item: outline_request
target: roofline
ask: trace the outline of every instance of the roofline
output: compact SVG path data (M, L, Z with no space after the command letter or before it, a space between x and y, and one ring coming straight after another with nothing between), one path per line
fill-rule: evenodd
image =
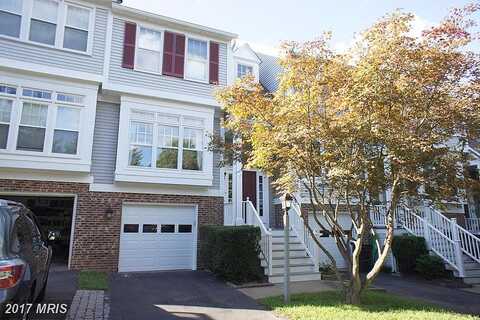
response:
M113 13L121 14L128 17L140 19L144 19L151 22L162 24L167 26L171 26L172 28L181 29L188 31L198 32L204 35L209 36L220 39L224 41L230 41L236 38L239 38L237 34L205 26L161 15L156 14L126 6L119 3L113 2L112 5L112 9Z

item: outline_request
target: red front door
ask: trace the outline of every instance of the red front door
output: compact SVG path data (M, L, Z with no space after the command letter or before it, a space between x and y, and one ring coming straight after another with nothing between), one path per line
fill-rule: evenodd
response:
M244 202L248 197L256 209L257 202L256 193L257 195L256 184L256 172L254 171L243 171L243 183L242 188L243 198Z

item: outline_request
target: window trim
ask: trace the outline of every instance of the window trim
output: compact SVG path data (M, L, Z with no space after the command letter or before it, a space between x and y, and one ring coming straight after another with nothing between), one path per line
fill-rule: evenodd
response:
M200 83L204 83L209 84L210 68L209 69L210 57L210 41L211 40L200 37L195 36L185 35L185 42L184 63L184 74L183 79L186 80ZM205 42L207 47L207 56L205 61L206 65L206 76L205 80L202 80L193 78L189 78L187 75L187 69L189 57L188 56L189 39Z
M161 28L157 28L150 25L136 23L136 28L135 50L134 65L134 70L136 71L153 74L158 75L162 75L163 58L164 48L164 39L165 29ZM145 49L139 48L140 29L142 28L158 32L160 33L160 48L159 53L160 57L159 62L159 71L154 71L146 69L139 68L138 59L138 50L145 50L154 52L154 50Z
M51 48L62 51L83 55L92 56L94 36L94 28L96 16L96 7L85 5L74 0L62 1L54 0L59 3L59 7L57 16L55 45L46 44L29 40L30 34L30 27L32 16L33 0L23 0L23 3L21 15L20 32L19 37L16 37L0 34L0 38L3 38L36 46L47 48ZM66 13L68 4L70 5L79 7L90 10L87 46L87 50L83 51L66 48L63 47L64 36L64 32L66 24Z

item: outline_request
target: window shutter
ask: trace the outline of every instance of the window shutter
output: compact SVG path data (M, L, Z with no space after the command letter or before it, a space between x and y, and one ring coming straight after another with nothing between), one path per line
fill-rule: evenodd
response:
M136 38L136 23L126 22L125 24L124 39L123 50L123 54L122 67L124 68L133 69L134 67L135 52Z
M219 82L219 44L214 42L210 42L210 46L209 77L209 83L214 84L218 84Z
M169 32L165 32L164 37L164 41L163 70L163 74L178 77L183 78L184 74L184 66L185 44L185 35L177 34Z

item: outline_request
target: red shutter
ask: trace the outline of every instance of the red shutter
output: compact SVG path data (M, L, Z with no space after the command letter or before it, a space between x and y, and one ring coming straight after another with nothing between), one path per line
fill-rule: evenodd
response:
M136 23L126 22L125 25L124 37L123 54L122 67L132 69L134 68L135 51L136 35Z
M210 42L210 51L209 72L209 83L214 84L218 84L219 82L219 44L214 42Z
M185 44L185 36L180 34L176 34L169 32L165 32L164 37L164 41L163 70L163 74L178 77L183 78L184 72L184 66Z

